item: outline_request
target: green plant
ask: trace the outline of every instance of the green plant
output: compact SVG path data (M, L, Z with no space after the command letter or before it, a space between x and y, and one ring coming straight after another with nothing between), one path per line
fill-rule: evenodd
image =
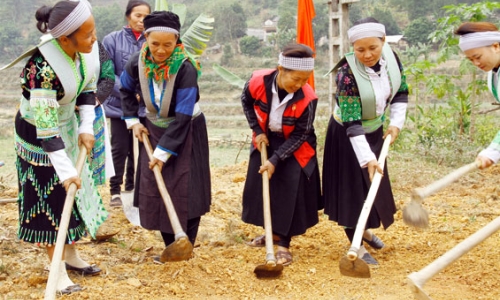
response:
M253 36L246 36L242 38L241 38L239 42L240 48L242 53L249 56L260 56L261 52L262 45L260 41L257 37Z

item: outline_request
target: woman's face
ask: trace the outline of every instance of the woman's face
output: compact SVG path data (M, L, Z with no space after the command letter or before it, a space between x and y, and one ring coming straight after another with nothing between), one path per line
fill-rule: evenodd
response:
M277 79L277 83L279 88L283 89L289 93L293 93L297 92L300 88L306 84L309 78L313 71L308 71L286 70L282 66L278 66L278 71L279 71Z
M385 37L381 39L382 38L376 37L369 37L363 38L358 40L353 43L354 53L356 57L361 63L367 67L371 67L375 65L379 61L382 54L383 44L384 46Z
M148 45L154 60L158 65L164 62L170 57L173 52L175 48L177 43L178 35L168 32L155 31L147 33L146 38Z
M464 51L464 53L469 60L477 67L486 72L490 71L495 68L500 66L500 43L496 43L490 46L471 49Z
M143 32L144 30L144 26L143 21L144 17L150 14L150 11L148 6L144 5L140 5L133 8L130 14L127 18L128 24L131 29L136 32Z
M94 42L97 40L95 26L94 17L91 15L81 26L70 38L68 38L69 42L67 44L67 50L72 53L78 52L83 53L91 53Z

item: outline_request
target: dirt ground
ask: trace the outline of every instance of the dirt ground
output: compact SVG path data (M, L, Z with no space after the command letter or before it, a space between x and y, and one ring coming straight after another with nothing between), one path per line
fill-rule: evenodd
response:
M391 170L394 190L399 208L395 223L386 231L379 229L374 231L386 244L385 248L377 251L366 247L378 261L380 266L371 267L371 279L345 277L339 273L339 262L350 246L340 227L330 221L320 212L320 222L305 234L292 240L293 263L285 268L281 276L274 279L257 279L252 271L256 266L265 262L265 248L249 248L244 242L263 232L262 228L245 224L240 220L242 191L245 178L246 162L236 165L212 169L213 203L210 213L203 217L192 260L161 265L153 263L153 257L163 251L163 243L158 233L145 230L129 223L120 208L109 209L111 216L105 225L105 230L120 229L119 233L109 240L99 242L89 240L78 243L78 247L83 258L100 266L103 271L99 276L84 277L70 272L70 277L85 290L62 298L85 299L334 299L414 299L406 276L419 270L500 215L500 166L469 174L441 192L426 199L424 206L430 213L430 228L421 231L403 224L401 210L409 201L409 194L412 188L428 184L453 169L449 168L439 171L417 164L399 164ZM17 203L0 204L0 294L2 299L43 299L48 273L44 269L49 265L44 249L17 240ZM500 299L500 285L498 274L500 270L500 236L498 232L426 282L423 288L433 299ZM17 197L17 189L2 186L0 198ZM107 189L103 188L102 193L107 205L109 199Z

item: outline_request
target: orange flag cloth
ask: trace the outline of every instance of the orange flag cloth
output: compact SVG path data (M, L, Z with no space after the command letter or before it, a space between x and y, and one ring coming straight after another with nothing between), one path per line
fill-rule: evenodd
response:
M297 30L297 43L305 44L315 51L315 46L313 33L312 22L313 18L316 16L315 13L314 5L312 0L298 0L298 7ZM310 77L308 81L309 85L315 90L314 79L314 71Z

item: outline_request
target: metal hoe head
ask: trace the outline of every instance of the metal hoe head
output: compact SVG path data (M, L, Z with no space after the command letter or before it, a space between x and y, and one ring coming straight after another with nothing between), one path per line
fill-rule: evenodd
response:
M283 266L282 264L278 264L277 265L275 261L267 261L266 264L258 265L254 270L254 272L258 278L269 278L278 277L282 274Z
M339 267L341 274L346 276L358 278L370 278L371 276L369 267L366 262L359 258L354 259L356 260L350 260L347 256L343 256L345 257L342 257L339 263Z
M412 200L407 206L403 208L403 221L408 225L419 228L428 228L429 219L427 211L425 210L419 202Z
M411 289L416 300L433 300L427 294L420 286L420 285L413 281L410 274L408 281Z
M181 261L190 259L192 256L193 246L187 237L181 237L166 247L162 253L160 257L160 261L164 263L168 261Z

